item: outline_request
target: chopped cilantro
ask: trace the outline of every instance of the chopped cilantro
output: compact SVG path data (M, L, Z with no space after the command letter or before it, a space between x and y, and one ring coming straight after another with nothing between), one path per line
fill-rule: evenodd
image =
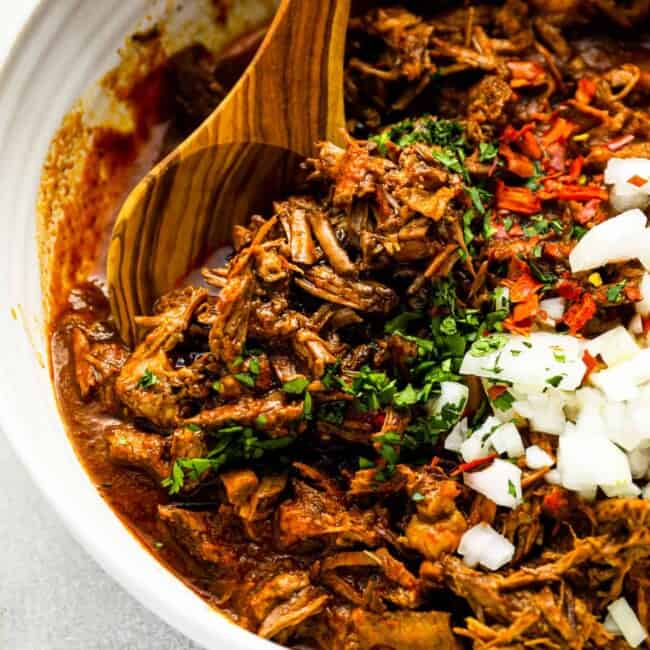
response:
M260 366L259 362L256 357L252 357L249 362L248 369L250 373L256 376L259 375L260 371Z
M396 407L401 408L413 405L419 401L419 392L409 383L403 390L396 392L394 397L393 402Z
M541 269L531 260L529 260L529 265L532 273L535 278L546 285L550 285L554 284L558 280L557 275L549 271L546 272Z
M251 374L247 373L236 373L234 376L240 383L246 386L251 388L255 386L255 378Z
M304 419L308 420L312 418L313 412L313 402L311 394L307 391L304 396L303 411L303 415Z
M553 387L557 388L562 381L563 379L566 375L564 374L560 374L546 379L546 383Z
M147 368L137 384L138 388L148 389L148 388L152 387L158 383L158 379L156 375L151 371Z
M420 502L424 500L425 498L423 494L419 492L415 491L417 492L414 492L411 498L414 502Z
M425 316L421 313L417 312L404 312L385 323L384 328L385 333L390 334L400 331L405 331L411 322L422 320Z
M498 410L505 411L509 410L512 406L515 400L514 396L508 391L504 391L493 400L493 404Z
M343 401L335 401L331 402L325 402L319 406L317 415L318 419L335 425L341 425L344 420L347 403Z
M192 423L186 423L185 428L192 432L197 432L201 431L201 427L196 424Z
M214 391L219 392L221 392L222 386L221 381L219 380L215 380L211 385L211 387Z
M500 334L494 334L486 336L480 338L475 341L470 349L470 354L475 357L479 357L486 356L502 348L507 343L507 336Z
M516 487L510 478L509 480L508 478L508 492L513 498L517 498L517 492Z
M298 377L290 381L283 383L282 390L286 393L294 395L302 395L305 391L310 382L307 378Z
M261 415L257 416L255 420L255 426L262 428L267 424L268 420L268 419L265 415L261 414Z
M616 303L622 299L623 295L623 290L626 284L625 280L610 286L607 289L606 295L609 302Z
M481 142L479 145L479 158L480 162L489 162L493 160L497 156L498 152L498 144L491 142Z
M370 460L364 457L359 457L358 460L358 464L360 469L370 469L375 467L375 464Z

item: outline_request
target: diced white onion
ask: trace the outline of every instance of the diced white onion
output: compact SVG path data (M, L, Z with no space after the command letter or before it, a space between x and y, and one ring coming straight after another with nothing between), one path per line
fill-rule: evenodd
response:
M610 192L610 201L614 209L618 212L635 208L645 209L650 203L650 182L640 186L629 182L630 178L638 177L646 179L650 177L650 160L641 158L631 158L627 159L613 158L608 161L605 171L604 182L608 185L612 185Z
M490 570L495 571L511 561L514 555L515 548L510 541L487 524L481 523L467 530L461 538L457 552L464 557L464 561L468 566L472 567L478 564Z
M586 345L587 351L594 357L600 355L604 362L610 367L632 358L640 351L640 349L635 339L624 327L620 325L612 329L589 341Z
M609 399L616 401L634 400L639 394L639 386L646 383L650 382L650 347L642 350L632 358L615 366L590 375L590 381L602 390Z
M561 485L562 481L561 480L561 475L557 469L553 469L544 474L544 479L549 483L555 485Z
M488 455L492 452L492 448L490 440L492 434L501 424L500 420L490 415L471 436L461 444L460 452L464 460L468 462L482 458Z
M542 300L540 303L540 309L546 312L547 316L554 321L560 321L563 317L566 305L566 299L561 297L555 297Z
M603 625L607 631L616 636L621 636L621 632L620 629L612 617L610 612L608 613L603 623Z
M524 454L524 446L519 432L513 422L502 424L502 425L496 429L490 438L490 442L496 451L500 454L507 454L509 458L518 458Z
M468 422L467 418L464 418L456 424L446 438L444 444L444 448L449 451L456 452L460 452L462 444L465 441L468 430Z
M550 389L545 392L536 394L528 395L526 400L520 400L513 403L513 409L515 413L529 420L532 429L541 432L558 435L562 433L566 425L566 418L564 412L564 406L566 402L566 395L560 391Z
M575 273L599 267L609 263L620 262L640 257L644 254L643 247L645 243L645 230L647 219L644 213L638 209L632 209L605 221L595 226L585 234L570 253L569 260L572 272Z
M631 647L636 648L644 641L647 636L647 631L644 629L635 613L625 598L621 597L613 602L608 606L608 611L614 621L620 630L624 638Z
M525 452L526 458L526 464L530 469L535 470L545 467L551 467L554 463L553 458L545 451L540 446L535 445L527 447Z
M628 463L629 463L632 476L635 479L641 479L646 476L650 467L650 449L645 449L637 448L627 453Z
M649 483L642 489L641 496L643 499L650 500L650 483Z
M641 490L637 485L632 482L626 483L621 482L613 485L601 485L601 488L607 497L613 498L614 497L636 497L641 494Z
M643 321L640 313L636 313L630 320L628 325L628 329L632 335L638 336L643 333Z
M643 276L639 285L639 288L642 298L641 300L635 303L635 310L642 316L646 316L650 314L650 273L646 272Z
M592 489L599 485L604 485L608 486L631 483L632 478L628 462L625 453L606 437L599 434L588 434L577 432L560 436L559 441L557 461L557 467L561 475L562 485L571 490L579 491Z
M515 509L522 502L521 471L515 464L496 458L490 466L480 471L464 473L464 481L467 486L492 500L498 505Z
M440 395L426 403L426 408L430 416L435 416L440 415L445 407L453 406L458 413L459 419L467 404L469 393L468 387L463 383L448 381L443 381L440 385Z
M580 339L567 335L542 332L535 332L527 337L516 335L499 335L496 340L503 343L498 349L482 356L476 356L472 348L465 356L459 372L464 375L472 375L518 384L525 392L535 393L554 387L563 390L573 390L581 384L586 368L582 360L583 344Z

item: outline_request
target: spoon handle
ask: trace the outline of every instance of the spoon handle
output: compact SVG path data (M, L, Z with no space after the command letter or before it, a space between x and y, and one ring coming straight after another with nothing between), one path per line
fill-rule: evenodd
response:
M282 0L275 18L253 61L221 105L182 146L181 156L191 155L199 149L214 143L259 143L276 146L305 156L312 155L315 141L325 139L340 143L344 126L343 65L347 24L350 12L350 0Z

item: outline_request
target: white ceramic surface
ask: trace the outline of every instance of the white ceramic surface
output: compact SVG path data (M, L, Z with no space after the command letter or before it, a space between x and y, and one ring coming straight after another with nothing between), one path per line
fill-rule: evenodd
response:
M116 62L115 53L124 35L142 12L147 0L42 0L8 57L0 78L0 308L0 425L30 474L74 536L111 576L154 613L206 648L236 650L277 647L227 622L155 561L126 530L100 497L77 461L60 422L47 371L41 363L46 357L42 332L41 299L35 237L35 201L42 163L50 140L62 117L89 82Z

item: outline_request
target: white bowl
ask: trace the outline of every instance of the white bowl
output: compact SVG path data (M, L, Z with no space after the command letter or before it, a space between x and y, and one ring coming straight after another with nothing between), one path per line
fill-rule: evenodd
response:
M0 426L34 480L71 532L101 566L146 607L196 642L208 648L249 649L278 647L232 624L205 603L164 568L133 537L99 495L76 458L63 427L54 401L46 359L35 229L35 204L42 165L50 140L63 116L87 85L116 62L116 52L129 28L142 13L147 0L43 0L17 41L0 76L0 196L2 200L0 220Z

